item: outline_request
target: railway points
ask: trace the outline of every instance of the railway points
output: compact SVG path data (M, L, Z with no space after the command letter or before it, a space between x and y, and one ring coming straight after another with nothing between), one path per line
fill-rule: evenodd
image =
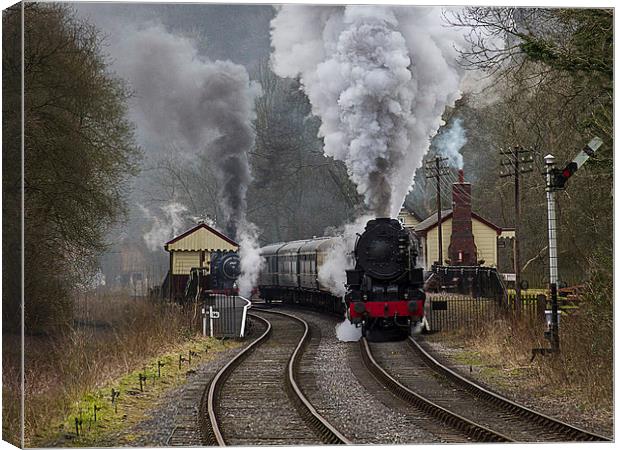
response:
M534 411L491 392L475 383L464 378L438 362L427 352L421 348L413 337L404 342L396 342L369 344L365 339L362 343L372 363L378 367L372 371L383 370L385 374L380 375L398 394L411 398L411 391L437 406L450 412L459 417L448 417L444 411L437 411L450 424L459 428L471 429L475 438L480 432L471 423L501 435L501 439L516 442L606 441L607 438L590 433ZM422 400L416 399L416 404L420 404ZM471 422L465 425L462 419ZM399 386L393 387L396 382ZM486 437L483 432L480 436Z

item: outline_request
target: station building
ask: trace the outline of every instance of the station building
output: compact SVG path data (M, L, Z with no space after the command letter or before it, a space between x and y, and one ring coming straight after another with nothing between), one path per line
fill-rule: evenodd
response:
M418 214L411 210L405 207L402 207L398 215L398 219L403 226L409 228L413 228L419 224L423 220Z
M471 184L465 182L461 171L459 180L452 185L452 208L443 210L441 214L442 242L442 249L441 262L438 254L439 250L439 238L437 210L430 214L427 218L420 220L414 212L402 209L398 219L406 226L413 229L420 240L421 254L419 261L424 270L431 270L432 264L471 266L498 267L498 241L505 239L514 239L514 228L502 228L472 210L471 199Z
M199 224L169 241L164 245L164 249L169 253L169 270L162 288L164 296L173 299L183 295L192 268L209 268L212 252L229 252L238 251L240 245L227 236L204 223Z

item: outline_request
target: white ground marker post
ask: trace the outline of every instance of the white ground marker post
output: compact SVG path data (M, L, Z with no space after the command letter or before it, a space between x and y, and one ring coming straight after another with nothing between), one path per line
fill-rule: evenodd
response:
M210 333L210 337L214 337L214 332L213 328L214 322L214 317L215 319L214 312L212 306L209 306L209 321Z
M206 310L204 306L203 306L201 310L202 320L202 333L206 338L207 332L207 323Z

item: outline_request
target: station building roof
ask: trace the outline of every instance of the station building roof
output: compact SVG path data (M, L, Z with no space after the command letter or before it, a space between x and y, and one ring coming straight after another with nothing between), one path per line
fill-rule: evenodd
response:
M217 250L232 251L238 250L239 244L224 234L202 222L164 244L164 249L170 252L175 251L213 251Z
M431 215L421 222L414 227L414 230L419 233L424 234L431 229L437 226L437 212L433 212ZM471 216L472 216L472 220L476 220L482 223L495 230L499 236L502 232L502 228L498 226L476 213L472 211ZM452 217L452 209L441 210L441 221L442 223Z

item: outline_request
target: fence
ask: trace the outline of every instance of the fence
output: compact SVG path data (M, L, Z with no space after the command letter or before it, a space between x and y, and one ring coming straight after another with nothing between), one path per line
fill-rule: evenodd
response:
M544 289L548 288L549 282L549 270L547 264L534 264L521 274L521 279L527 282L530 289ZM572 286L581 284L587 277L581 270L566 266L559 267L560 279L559 284L567 286Z
M507 304L495 298L475 297L461 295L427 294L426 318L432 331L447 331L465 328L478 328L487 323L514 313L514 297L509 298ZM522 296L521 318L534 322L544 319L544 313L546 306L545 296Z
M203 309L203 334L218 338L225 337L244 337L247 319L247 312L252 302L242 297L220 294L211 294L205 301Z
M441 292L449 292L456 295L464 295L475 297L494 298L501 302L506 300L506 288L499 273L496 268L475 266L443 266L433 265L431 275L426 281L426 287L428 291Z

